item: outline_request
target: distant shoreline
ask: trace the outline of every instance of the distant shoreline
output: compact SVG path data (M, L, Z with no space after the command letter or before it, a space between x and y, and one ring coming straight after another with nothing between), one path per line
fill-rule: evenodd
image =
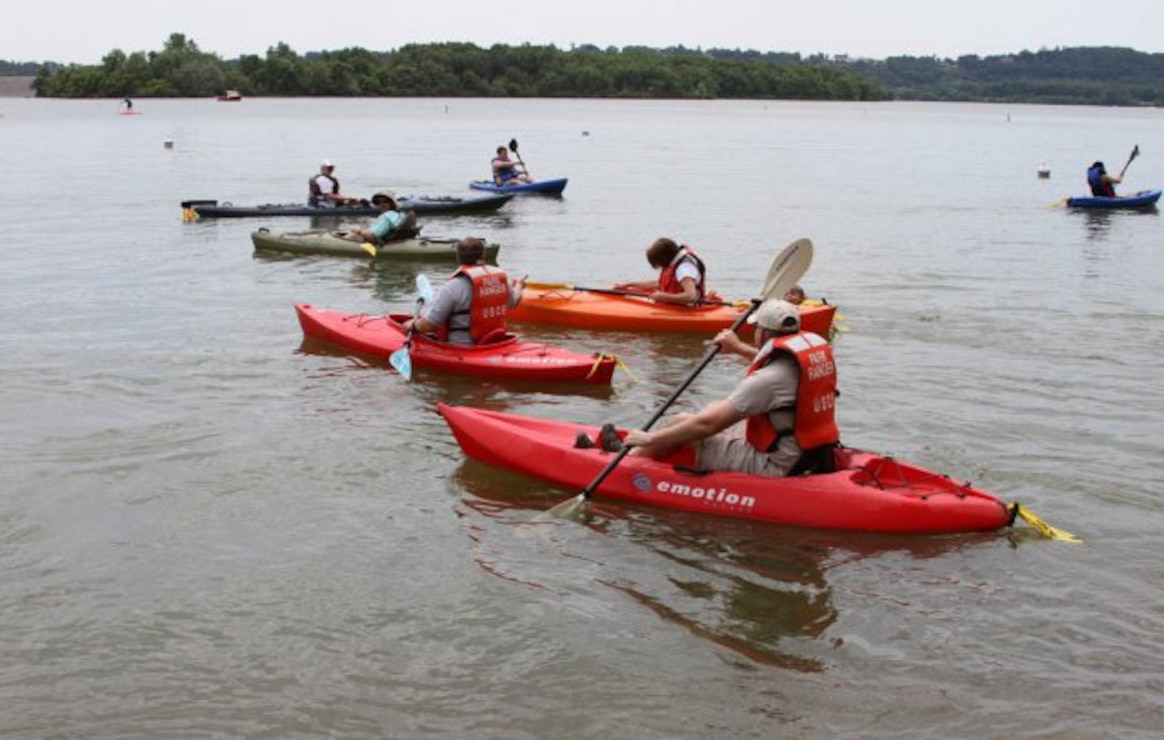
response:
M35 76L0 76L0 97L34 97L32 85L35 80Z

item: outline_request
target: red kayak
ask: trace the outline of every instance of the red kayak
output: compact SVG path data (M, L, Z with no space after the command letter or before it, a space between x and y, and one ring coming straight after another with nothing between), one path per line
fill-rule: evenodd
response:
M615 357L603 354L584 354L542 344L524 342L508 333L497 340L472 346L454 345L414 333L409 351L413 367L497 379L551 382L571 382L610 385L616 363ZM376 315L345 313L301 304L295 306L305 336L336 344L361 354L374 356L386 361L390 354L403 346L406 334L400 323L413 318L405 314Z
M690 469L692 454L682 452L663 462L628 454L597 488L596 495L685 511L762 520L798 526L882 532L937 533L992 531L1012 524L1017 509L986 492L950 478L885 456L843 447L836 452L837 473L769 479L735 472L700 472ZM437 406L466 455L486 463L523 473L579 493L596 478L612 458L599 447L583 449L574 446L579 432L595 438L599 430L594 426L538 419L441 403Z

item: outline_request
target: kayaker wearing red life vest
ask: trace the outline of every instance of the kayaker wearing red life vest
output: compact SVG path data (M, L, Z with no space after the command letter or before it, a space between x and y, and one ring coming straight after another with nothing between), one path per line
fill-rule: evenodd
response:
M713 339L724 350L753 360L746 375L727 398L709 404L695 414L679 414L665 427L655 431L631 430L623 441L635 448L629 453L661 458L686 445L695 450L695 466L700 469L739 472L770 477L830 472L835 468L834 449L840 438L835 419L836 367L831 347L820 335L800 331L799 309L785 300L768 300L754 313L755 329L752 345L744 342L731 330L723 330Z
M439 340L461 345L471 345L504 335L506 328L505 317L509 309L520 302L525 279L510 281L502 269L484 264L485 243L482 239L469 237L457 242L457 258L460 266L437 292L431 305L423 316L404 322L403 327L407 331L415 327L416 331L435 334Z
M1095 161L1087 171L1087 179L1093 196L1117 198L1114 186L1122 181L1121 177L1107 174L1103 161Z
M662 237L651 244L645 252L650 266L662 270L657 281L634 281L615 284L612 289L645 293L656 302L680 305L697 305L706 295L706 270L704 262L690 247L680 245L670 238Z

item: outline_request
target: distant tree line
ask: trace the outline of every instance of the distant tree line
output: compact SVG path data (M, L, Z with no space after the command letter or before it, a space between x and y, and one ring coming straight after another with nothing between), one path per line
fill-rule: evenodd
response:
M662 51L638 47L602 50L589 45L562 51L553 46L493 46L487 50L468 43L408 45L391 52L374 52L358 48L299 55L283 42L267 50L265 57L247 55L229 62L201 50L182 34L172 34L160 52L109 52L99 65L40 68L32 85L38 97L194 97L215 95L232 88L247 96L567 97L804 99L809 100L882 100L890 96L880 84L855 71L790 61L778 63L765 59L722 59L681 47Z
M882 61L856 60L842 63L843 68L863 74L883 84L898 99L944 101L1020 102L1054 104L1085 104L1127 106L1164 106L1164 54L1150 54L1120 47L1080 47L986 57L971 55L952 60L935 58L891 57Z
M560 97L851 100L921 100L1116 105L1164 105L1164 56L1115 47L1080 47L985 57L970 55L952 59L900 56L874 60L836 56L712 49L578 46L567 50L535 45L479 47L468 43L407 45L395 51L375 52L359 48L299 54L283 43L268 49L265 56L247 55L228 61L200 50L193 40L175 32L158 52L109 52L97 66L0 62L0 74L37 74L32 89L44 97L202 97L233 89L250 96Z

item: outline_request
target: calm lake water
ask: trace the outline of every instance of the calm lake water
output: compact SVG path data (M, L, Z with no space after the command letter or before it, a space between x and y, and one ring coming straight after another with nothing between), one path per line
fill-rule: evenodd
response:
M1161 562L1164 389L1164 229L1159 212L1080 214L1055 204L1085 190L1084 168L1097 157L1117 171L1138 143L1123 191L1164 186L1164 111L992 105L480 100L138 100L139 116L116 116L117 101L0 100L0 144L7 172L0 182L0 372L0 735L7 737L381 737L520 738L1151 737L1164 717L1164 567ZM583 523L538 514L574 493L467 461L433 407L440 400L557 418L640 425L699 362L700 339L527 328L527 336L591 351L616 351L629 367L607 391L508 386L418 373L409 384L383 364L303 345L293 303L365 312L410 311L419 270L439 283L448 268L253 255L250 230L308 228L309 219L181 221L179 201L202 197L243 204L298 201L322 158L331 158L346 192L469 195L467 181L484 176L493 149L513 136L534 175L571 177L563 199L519 198L491 217L428 219L427 235L480 235L502 243L501 265L534 280L599 285L650 274L642 250L658 235L675 235L708 258L712 285L731 297L754 295L774 254L802 235L817 246L805 288L840 305L847 331L838 343L842 439L970 480L1084 538L1079 546L1046 540L1024 525L996 534L931 538L821 532L593 502ZM730 390L743 367L726 357L711 364L675 407L694 409Z

